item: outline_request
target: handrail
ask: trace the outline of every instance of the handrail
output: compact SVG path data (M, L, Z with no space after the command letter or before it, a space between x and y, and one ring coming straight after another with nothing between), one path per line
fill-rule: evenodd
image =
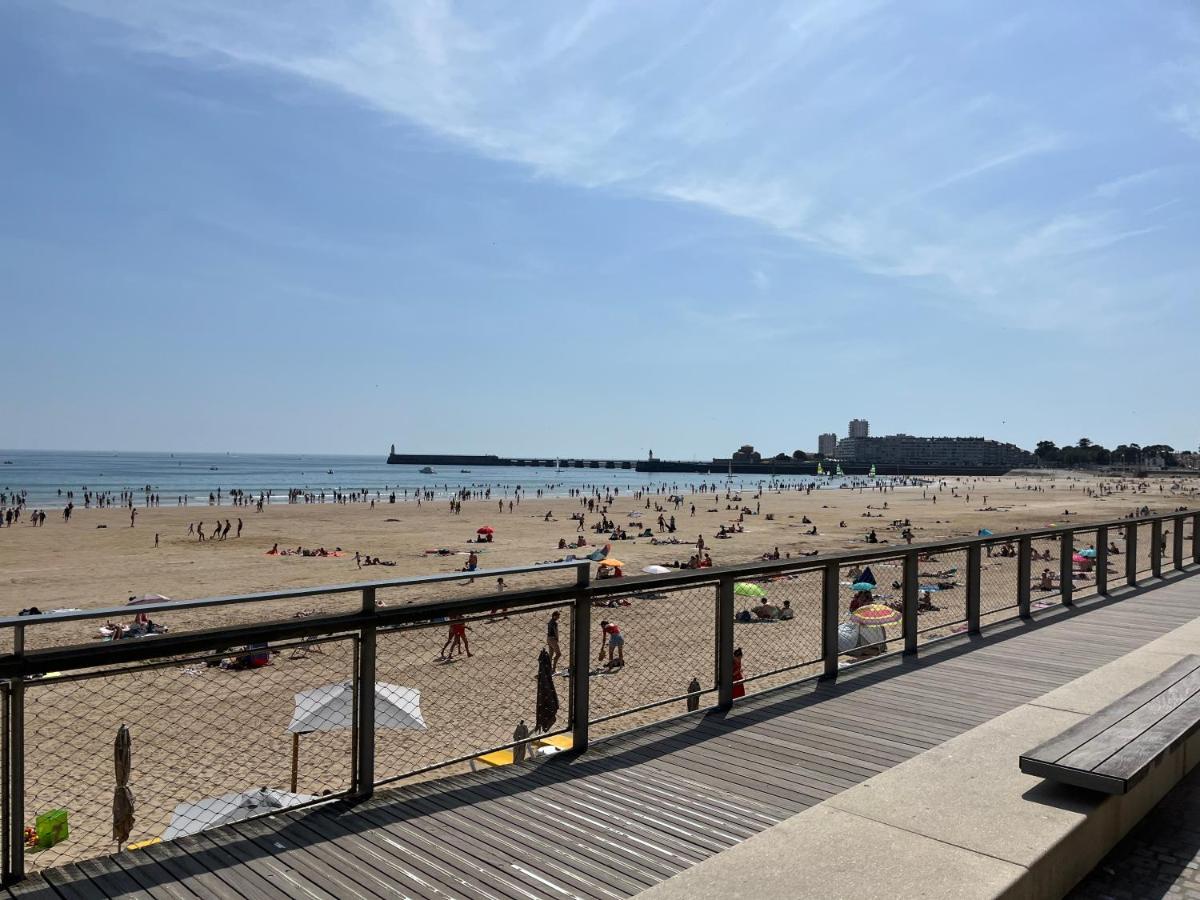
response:
M290 589L278 591L177 600L89 609L41 613L35 616L0 616L0 627L26 626L121 616L137 613L170 612L186 609L208 608L244 603L253 603L334 594L358 592L367 589L413 586L474 579L489 576L499 576L576 568L591 560L570 560L560 562L465 572L443 573L402 578Z

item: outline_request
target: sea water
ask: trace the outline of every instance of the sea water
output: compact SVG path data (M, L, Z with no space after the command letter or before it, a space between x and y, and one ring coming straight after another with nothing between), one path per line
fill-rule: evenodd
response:
M641 473L631 469L462 466L435 467L434 474L421 473L416 465L388 465L383 456L365 456L290 454L109 452L0 450L0 491L25 491L27 503L32 508L65 506L67 490L75 490L75 504L82 505L82 490L115 493L129 489L139 501L145 488L160 495L161 505L174 505L178 497L187 496L191 502L204 501L220 489L225 497L238 488L253 498L266 491L273 492L272 502L286 502L288 489L319 493L366 491L375 492L434 490L440 497L464 488L491 489L494 499L512 495L518 485L527 496L540 489L550 495L565 495L571 488L589 492L619 487L622 493L649 488L690 492L690 486L705 482L726 487L726 473ZM822 485L837 486L842 480L789 475L785 480L790 486L818 480ZM764 479L734 475L731 488L747 491Z

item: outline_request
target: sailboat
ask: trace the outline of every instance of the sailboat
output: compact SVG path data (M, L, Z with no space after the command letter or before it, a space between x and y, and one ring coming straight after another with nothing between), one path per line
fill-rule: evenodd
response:
M839 462L837 465L836 474L839 477L845 475Z
M818 462L816 473L818 475L824 475L825 473L821 462Z
M869 473L869 477L873 478L876 477L876 468L875 464L872 464Z

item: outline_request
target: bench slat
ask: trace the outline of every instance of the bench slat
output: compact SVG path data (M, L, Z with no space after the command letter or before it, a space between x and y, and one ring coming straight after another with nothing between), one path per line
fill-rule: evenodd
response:
M1194 696L1135 740L1093 770L1097 773L1120 778L1131 784L1136 781L1154 759L1168 751L1200 730L1200 694Z
M1174 712L1200 691L1200 671L1196 671L1171 685L1158 695L1141 706L1131 710L1125 718L1109 727L1081 747L1058 760L1059 765L1088 770L1094 770L1143 734L1149 731L1163 719ZM1123 778L1123 772L1110 773Z

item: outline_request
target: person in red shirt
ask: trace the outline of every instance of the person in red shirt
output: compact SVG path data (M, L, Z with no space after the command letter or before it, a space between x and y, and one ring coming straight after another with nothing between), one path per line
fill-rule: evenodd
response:
M623 649L624 638L618 625L605 619L601 623L602 635L602 642L599 656L599 660L603 663L607 651L607 663L610 668L614 665L614 652L618 661L615 665L624 665Z
M744 678L743 669L743 650L739 647L734 650L733 659L733 680L732 697L737 698L744 697L746 693L745 686L742 682Z

